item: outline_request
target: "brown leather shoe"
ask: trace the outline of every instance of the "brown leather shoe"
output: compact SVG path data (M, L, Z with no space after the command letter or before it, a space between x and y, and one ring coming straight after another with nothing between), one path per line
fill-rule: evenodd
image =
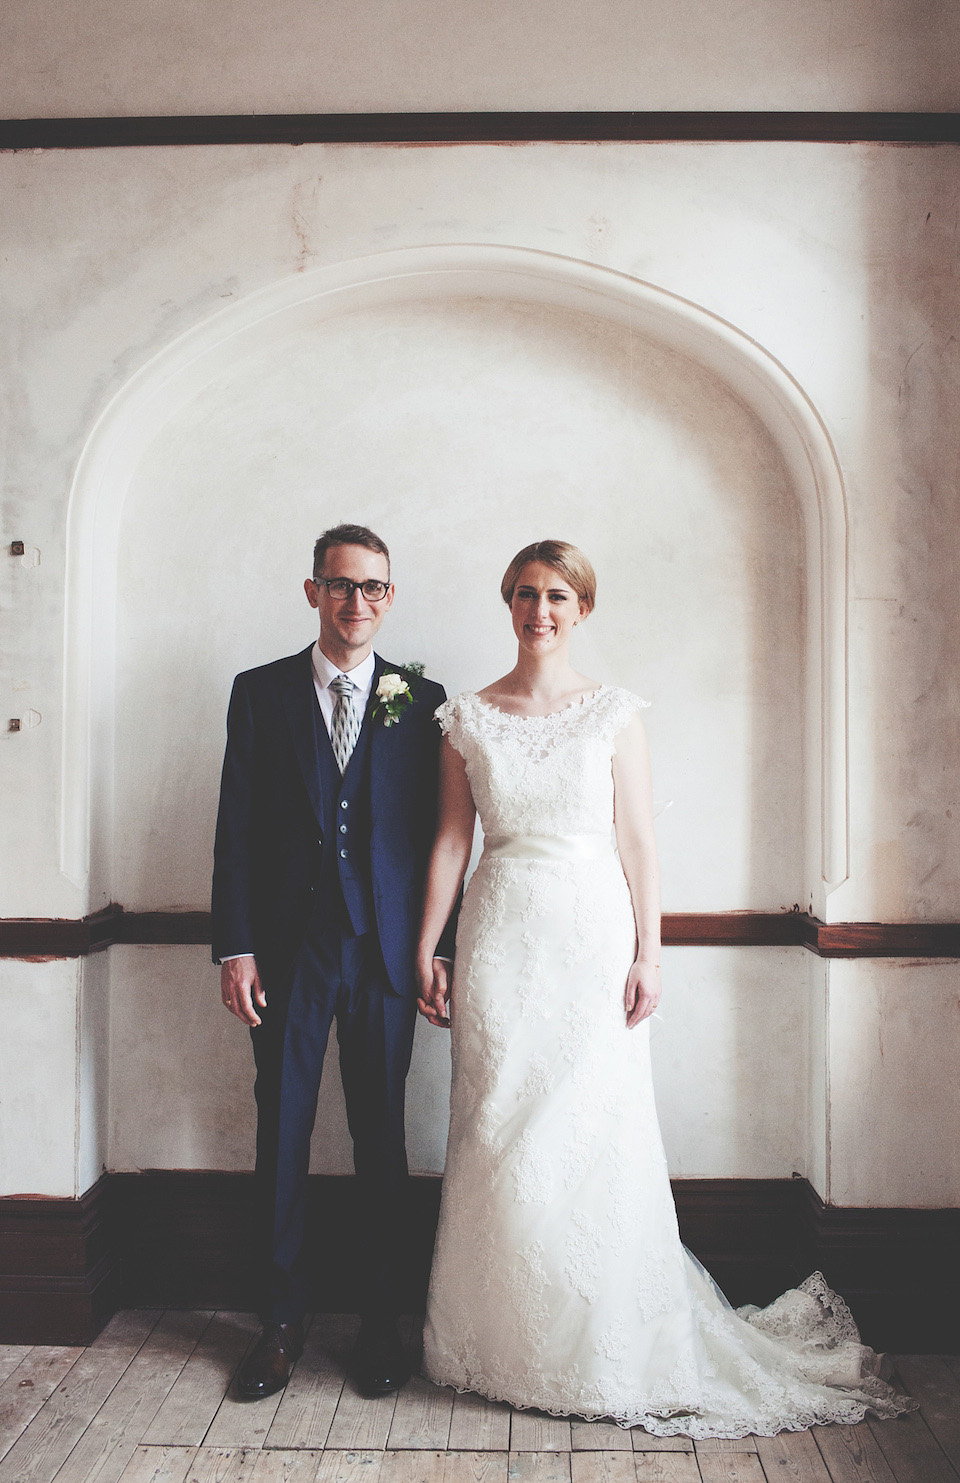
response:
M288 1381L293 1366L303 1351L303 1328L300 1322L286 1324L271 1321L265 1323L259 1339L238 1373L236 1384L236 1395L243 1400L256 1400L267 1397L284 1388Z

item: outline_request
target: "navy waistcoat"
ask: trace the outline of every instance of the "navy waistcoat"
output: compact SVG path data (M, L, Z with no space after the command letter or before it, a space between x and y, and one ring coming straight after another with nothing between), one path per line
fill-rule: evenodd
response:
M316 708L317 751L323 803L321 875L318 885L318 912L326 922L334 911L341 926L356 935L374 930L375 924L370 857L371 816L370 805L370 719L365 719L345 773L341 776L318 702Z

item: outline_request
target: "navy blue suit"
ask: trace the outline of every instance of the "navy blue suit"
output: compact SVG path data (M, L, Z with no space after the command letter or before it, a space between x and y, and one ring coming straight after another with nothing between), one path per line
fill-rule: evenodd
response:
M406 1165L404 1142L404 1083L410 1060L416 1011L415 951L426 867L435 826L439 730L432 713L446 696L440 684L411 678L414 700L390 728L372 717L378 678L392 667L376 656L371 695L356 747L341 778L314 690L310 648L238 676L231 695L217 828L212 908L214 957L254 953L267 1001L260 1026L251 1030L257 1069L257 1177L266 1315L285 1323L301 1318L309 1290L309 1255L303 1250L309 1147L328 1032L336 1017L342 1076L360 1197L359 1251L365 1279L364 1309L373 1313L395 1310L397 1277L393 1267ZM452 956L452 923L437 951Z

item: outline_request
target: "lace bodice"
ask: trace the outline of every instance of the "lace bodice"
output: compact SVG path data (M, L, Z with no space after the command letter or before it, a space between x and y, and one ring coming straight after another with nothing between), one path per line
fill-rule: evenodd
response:
M442 704L435 713L446 736L465 761L468 778L486 838L520 835L562 836L610 833L613 821L613 784L611 762L616 736L647 703L623 688L603 686L582 702L545 716L523 717L506 713L467 692Z

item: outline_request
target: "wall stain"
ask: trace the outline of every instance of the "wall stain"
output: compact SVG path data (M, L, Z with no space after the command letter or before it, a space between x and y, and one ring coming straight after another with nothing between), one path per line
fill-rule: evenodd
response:
M301 273L305 271L311 257L309 207L316 204L316 199L322 180L321 175L311 187L299 182L294 186L291 207L291 223L298 245L295 259L297 272Z

